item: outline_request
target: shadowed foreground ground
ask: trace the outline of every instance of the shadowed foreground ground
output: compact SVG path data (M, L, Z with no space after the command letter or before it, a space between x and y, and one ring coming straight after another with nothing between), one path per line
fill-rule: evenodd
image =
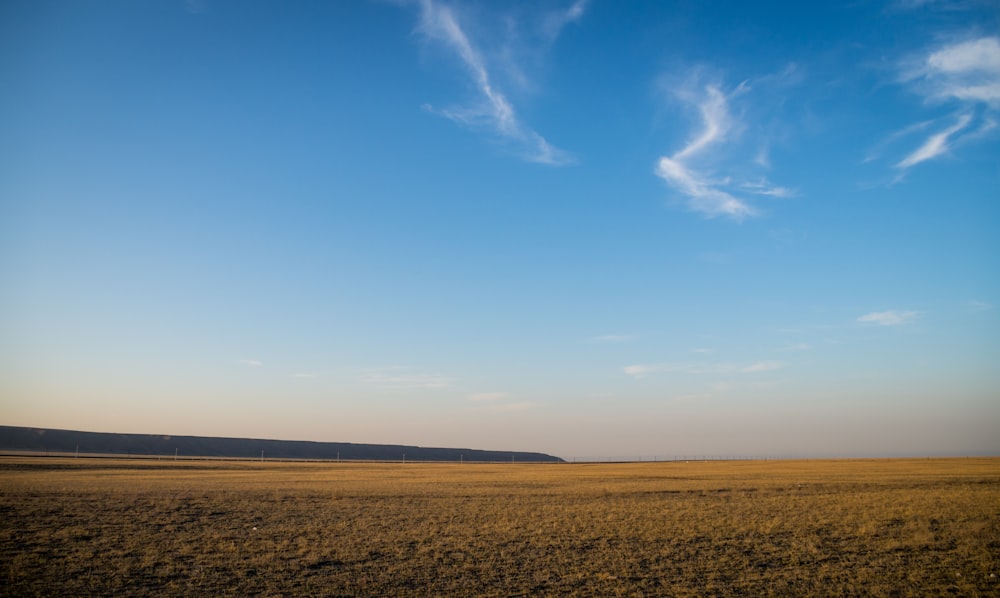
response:
M4 458L0 460L0 593L7 596L142 595L506 596L527 595L631 596L688 595L999 595L1000 583L1000 459L811 461L603 464L381 464L154 462L76 459Z

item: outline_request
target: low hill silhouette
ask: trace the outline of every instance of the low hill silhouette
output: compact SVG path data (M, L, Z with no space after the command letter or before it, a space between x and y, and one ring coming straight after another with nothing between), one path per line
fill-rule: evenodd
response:
M108 433L8 426L0 426L0 451L18 451L117 455L124 456L165 456L235 458L258 458L262 457L277 459L307 459L441 461L503 462L562 462L560 458L541 453L509 451L494 451L459 448L433 448L412 446L235 438Z

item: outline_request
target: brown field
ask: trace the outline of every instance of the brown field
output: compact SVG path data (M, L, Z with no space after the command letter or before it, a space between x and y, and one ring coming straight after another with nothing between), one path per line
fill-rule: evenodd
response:
M1000 459L871 460L601 464L452 464L187 462L91 459L0 458L0 594L7 596L219 595L242 596L522 596L553 595L608 596L1000 595Z

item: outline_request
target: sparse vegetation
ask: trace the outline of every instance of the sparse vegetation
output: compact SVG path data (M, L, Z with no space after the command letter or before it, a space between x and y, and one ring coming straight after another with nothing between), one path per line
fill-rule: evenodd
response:
M1000 585L1000 459L805 461L602 464L441 464L192 462L22 458L0 458L0 592L6 596L160 595L487 596L538 595L622 596L771 595L998 595Z

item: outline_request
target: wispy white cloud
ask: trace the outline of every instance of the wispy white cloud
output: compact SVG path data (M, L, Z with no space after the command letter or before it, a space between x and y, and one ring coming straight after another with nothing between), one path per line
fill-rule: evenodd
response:
M586 11L588 0L576 0L567 7L563 9L557 9L550 12L543 16L541 28L544 36L550 43L555 40L566 26L580 21Z
M292 374L292 377L298 379L310 379L317 378L319 374L307 372L297 372Z
M505 392L482 392L478 393L474 393L467 396L468 400L479 402L488 402L501 400L510 397L509 393Z
M478 92L478 101L471 105L441 109L427 108L458 123L476 130L484 131L507 145L528 161L549 165L563 165L572 163L573 159L569 154L552 145L543 137L520 120L512 104L494 82L486 61L471 41L451 8L434 0L421 0L418 30L428 39L440 43L459 58ZM578 12L582 16L582 5Z
M508 412L523 411L536 408L542 405L540 403L529 401L507 401L511 396L509 392L495 391L489 392L480 392L467 395L467 399L471 401L483 404L485 409L495 412Z
M888 146L901 139L921 131L934 124L934 120L927 120L911 124L899 130L892 132L869 149L863 160L866 163L875 161L881 158Z
M789 198L795 196L795 191L788 188L775 185L771 183L765 178L761 178L756 181L740 183L739 187L745 191L753 194L773 197L778 198Z
M441 389L451 387L453 379L439 374L428 374L415 371L411 368L403 366L391 366L389 367L371 368L364 371L361 377L362 382L384 390L404 390Z
M945 99L952 98L965 101L985 102L997 107L1000 103L1000 37L982 37L945 46L929 54L922 69L918 73L918 77L926 86L932 97Z
M718 188L720 183L711 180L704 175L691 169L682 162L668 157L661 157L655 173L688 198L688 207L694 211L700 212L710 217L724 215L738 220L756 213L749 205L726 191Z
M696 109L699 116L700 127L679 150L668 156L659 157L654 173L686 198L687 208L710 217L724 216L739 220L759 213L748 200L739 194L778 197L790 197L795 194L792 190L772 183L762 176L749 180L735 180L729 176L717 176L712 164L719 162L724 149L747 125L734 115L730 105L732 101L751 92L751 85L746 81L727 93L717 84L701 84L697 75L693 79L671 89L672 95L683 103ZM766 139L751 157L741 161L740 170L753 163L758 169L770 167ZM760 78L759 82L770 80L772 84L783 83L788 77L780 74L769 78Z
M874 312L863 315L857 318L857 322L876 324L882 326L891 326L900 325L912 322L922 315L921 311L887 310L889 311Z
M779 361L761 361L743 367L740 371L746 373L754 373L772 371L784 368L784 364Z
M648 365L636 364L623 367L623 370L627 375L635 377L642 377L652 372L662 371L662 363L660 366L656 365Z
M652 373L674 373L694 375L715 374L751 374L781 369L786 365L782 362L773 360L739 364L735 363L681 362L670 362L647 364L640 364L630 365L623 368L624 373L635 378L641 378Z
M254 368L259 368L263 366L262 361L255 359L240 359L235 362L247 367Z
M899 82L925 98L928 103L956 105L956 111L949 116L917 122L893 134L878 146L880 150L892 140L929 128L937 129L894 165L901 173L897 182L908 169L947 154L959 143L976 141L997 128L995 114L1000 107L1000 38L991 35L955 41L924 50L921 54L907 59L900 68ZM946 126L947 119L955 120Z
M733 127L732 119L729 113L727 97L715 86L709 85L704 88L704 95L700 97L694 97L689 93L677 94L696 105L701 116L703 128L684 148L674 154L673 159L682 160L700 152L713 143L722 142Z
M925 161L936 157L947 152L949 148L950 141L953 136L967 127L972 118L971 114L963 114L955 124L940 132L930 136L922 145L898 163L896 167L902 169L906 169Z
M714 181L708 176L691 168L690 161L712 145L723 141L733 126L726 97L717 86L709 85L704 87L700 95L685 89L678 90L675 94L684 101L695 106L701 117L702 128L685 146L671 156L662 156L657 164L656 174L688 198L688 208L711 217L724 215L738 219L754 214L750 206L722 189L725 181Z

